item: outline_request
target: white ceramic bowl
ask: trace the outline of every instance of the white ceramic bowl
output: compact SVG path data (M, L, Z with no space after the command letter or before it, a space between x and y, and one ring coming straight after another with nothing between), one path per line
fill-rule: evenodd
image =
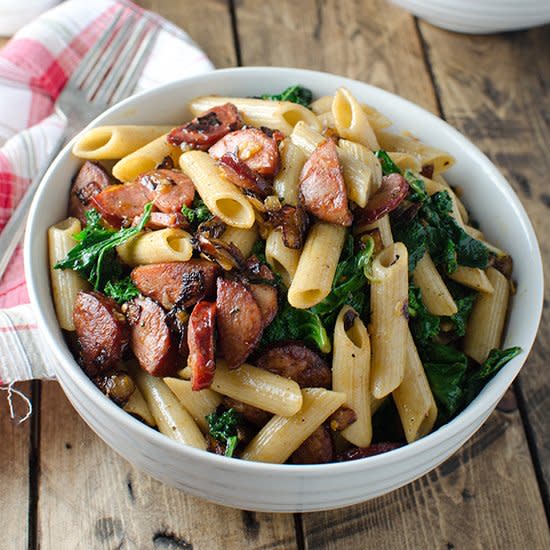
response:
M143 425L107 399L84 374L67 348L57 323L50 293L47 264L46 233L48 226L65 217L70 182L80 163L70 154L70 144L59 155L47 173L33 203L28 222L25 245L26 274L32 305L47 345L57 358L57 376L66 394L80 415L101 438L122 456L155 478L188 492L221 504L251 510L290 512L310 511L334 508L361 502L403 486L434 468L459 448L484 422L519 371L534 341L542 308L543 279L540 252L531 224L516 195L492 163L462 135L440 119L409 102L380 89L338 76L304 70L275 68L243 68L217 71L166 85L131 98L110 109L91 124L175 124L189 119L186 104L190 99L202 94L249 95L278 91L297 83L310 87L316 96L331 94L342 84L360 99L379 109L400 128L409 129L426 141L451 152L458 160L449 174L451 183L460 183L465 192L466 203L490 239L513 255L516 267L514 275L518 282L518 290L514 300L505 345L520 345L523 353L506 365L473 402L453 421L419 441L385 454L351 462L322 465L277 465L240 461L186 447Z

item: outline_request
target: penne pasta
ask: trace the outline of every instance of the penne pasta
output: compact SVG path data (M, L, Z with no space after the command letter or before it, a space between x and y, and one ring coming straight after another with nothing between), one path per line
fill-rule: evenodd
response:
M293 143L289 138L285 138L282 145L281 152L281 167L274 180L274 187L275 191L284 204L288 204L293 206L297 206L299 202L299 183L300 173L305 162L306 157L302 150Z
M285 285L289 287L291 284L296 272L301 254L301 250L288 248L284 243L281 230L271 230L266 240L265 253L267 262L276 273L280 275Z
M217 216L229 226L244 229L253 227L255 220L255 215L253 207L243 194L232 184L222 176L214 159L205 152L199 151L190 151L183 154L180 159L180 166L182 170L193 182L197 191L211 212Z
M73 236L81 230L80 220L71 217L51 226L48 230L48 242L51 289L57 317L60 327L65 330L74 331L73 311L76 298L79 292L89 288L89 284L74 271L69 269L54 269L54 265L65 257L76 244Z
M367 147L349 140L339 139L339 149L350 153L354 158L367 165L370 172L370 190L369 196L379 189L382 181L382 168L379 160Z
M372 429L370 405L370 388L369 383L371 352L369 336L363 323L354 310L348 306L344 306L339 313L334 327L332 367L333 381L332 387L334 391L346 394L345 405L353 409L357 417L356 421L341 432L343 437L355 445L366 448L370 444L372 437ZM351 315L351 327L347 324Z
M409 153L401 152L389 151L388 154L393 162L399 167L402 172L409 169L416 173L420 172L422 168L420 161L417 156Z
M150 143L161 136L165 135L171 130L171 126L142 126L120 125L118 126L102 126L90 129L81 136L73 146L72 153L79 158L96 160L121 159Z
M491 294L494 289L484 270L477 268L468 267L459 265L456 270L448 275L449 278L456 282L480 292Z
M124 404L123 409L128 413L150 426L155 427L156 423L146 402L140 389L136 386L132 394L126 403Z
M257 226L253 224L252 228L244 229L228 226L220 238L222 241L234 244L240 251L245 259L251 255L253 247L259 236Z
M370 329L372 349L372 361L371 390L375 398L379 399L391 393L401 382L404 377L406 340L408 324L405 314L406 306L408 299L408 255L406 247L401 243L395 243L381 252L373 261L372 270L373 279L371 285L371 318Z
M242 459L254 461L277 463L281 464L286 461L291 454L334 412L344 403L346 396L342 393L326 390L322 388L307 388L302 390L303 404L300 410L292 416L288 417L276 415L263 427L247 446L241 455Z
M508 279L501 273L490 266L487 270L487 276L494 290L491 294L483 293L478 294L468 321L464 343L464 352L479 363L485 361L490 351L500 346L505 322L509 299L510 287Z
M297 266L296 271L288 292L288 301L294 307L301 309L310 308L322 301L330 292L337 264L343 247L346 231L344 227L320 222L316 222L310 230Z
M192 256L193 252L193 247L191 243L191 235L184 230L173 228L167 228L161 230L141 232L133 238L129 240L116 248L117 252L122 261L128 265L133 266L166 262L181 262L189 260Z

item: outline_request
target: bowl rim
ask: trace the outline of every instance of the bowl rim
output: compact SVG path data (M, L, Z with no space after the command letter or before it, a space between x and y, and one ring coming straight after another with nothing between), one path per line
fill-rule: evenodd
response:
M156 447L161 457L164 450L204 461L204 465L243 472L307 478L317 477L321 474L341 474L365 473L369 467L398 463L435 447L465 427L472 425L490 408L495 406L504 388L508 388L518 374L532 347L537 334L542 312L544 285L541 253L535 232L526 211L510 185L489 158L461 133L445 121L425 109L402 97L372 85L332 73L295 68L258 66L221 69L176 80L134 95L111 107L91 122L82 132L99 125L113 114L140 103L142 98L193 83L235 74L256 78L263 73L292 76L299 81L307 81L308 77L323 78L338 78L342 86L353 84L368 88L409 110L429 119L442 133L446 133L468 151L492 177L505 195L508 204L520 219L528 242L535 254L532 265L538 285L534 314L531 318L531 329L521 353L511 361L487 384L476 398L459 414L452 420L419 440L382 454L351 461L309 465L277 464L247 461L218 455L182 444L149 427L127 413L104 395L85 374L66 346L58 346L40 306L42 300L35 284L34 263L30 251L32 228L37 222L39 206L48 186L43 184L51 178L78 137L74 137L60 152L45 174L31 206L26 227L24 250L25 273L31 305L44 340L59 362L56 366L84 395L87 400L99 408L134 439L138 442L143 439ZM40 271L44 266L37 266Z

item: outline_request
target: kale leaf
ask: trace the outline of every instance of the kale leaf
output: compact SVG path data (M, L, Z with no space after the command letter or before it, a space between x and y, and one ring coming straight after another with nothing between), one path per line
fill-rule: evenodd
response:
M437 315L430 314L422 301L421 294L421 290L412 284L409 285L408 301L409 326L413 335L414 339L420 342L427 342L440 333L440 319Z
M299 85L293 85L278 94L263 94L260 99L279 101L287 101L299 104L307 107L311 104L313 96L312 91Z
M116 256L115 248L142 231L150 217L152 203L148 203L145 207L139 224L133 227L116 230L106 228L102 225L99 213L93 209L86 213L87 225L83 230L73 236L78 244L68 252L67 256L55 264L54 269L72 269L80 274L91 283L96 290L102 291L109 280L118 279L122 272L122 267Z
M133 298L139 296L140 293L131 280L130 276L127 276L119 280L109 280L104 287L104 293L112 298L120 304L127 302Z
M450 318L453 322L455 326L455 332L457 336L461 337L465 335L466 329L466 324L472 309L476 297L475 293L471 293L459 298L455 298L455 303L458 309L457 313L451 316Z
M225 456L232 457L239 440L238 439L237 429L240 419L240 415L232 408L231 408L221 413L215 412L205 417L209 426L209 435L219 441L226 444Z
M206 205L203 201L197 193L190 208L183 204L181 211L191 225L195 228L201 223L208 220L212 218L212 214Z
M381 149L375 152L375 156L379 159L382 169L383 175L388 175L394 173L401 174L401 170L394 162L386 151Z

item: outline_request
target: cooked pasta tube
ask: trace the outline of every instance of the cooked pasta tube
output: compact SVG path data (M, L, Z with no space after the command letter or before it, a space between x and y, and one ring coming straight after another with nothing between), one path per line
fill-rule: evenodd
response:
M423 143L419 140L412 137L396 134L384 131L377 131L376 135L381 148L388 151L407 153L417 156L420 160L422 166L433 165L434 167L433 174L436 175L448 169L455 163L455 159L449 153Z
M408 295L408 255L406 247L401 243L395 243L381 252L374 260L372 267L371 300L371 321L370 328L372 352L371 390L375 398L381 398L392 392L402 381L404 374L405 362L406 338L408 327L405 311Z
M215 391L208 389L204 389L197 391L192 391L192 383L188 380L167 377L163 380L170 389L180 401L184 407L192 416L202 432L206 434L209 429L208 423L206 420L206 416L214 412L222 400L221 396Z
M405 371L403 379L399 387L395 389L392 395L398 411L408 444L429 433L433 428L438 414L436 404L421 361L411 334L407 329L406 356Z
M132 374L154 418L160 432L186 445L206 450L206 440L191 415L184 407L162 379L150 375L140 368L132 369Z
M490 281L485 272L482 269L463 266L458 266L454 272L448 275L450 279L463 285L478 291L489 294L493 293L493 286Z
M190 103L189 108L194 115L198 115L215 107L229 102L236 106L246 124L258 127L263 126L280 131L289 136L294 126L300 121L320 130L321 126L314 113L302 105L286 101L276 101L248 98L242 98L210 96L203 96L195 99Z
M221 175L215 160L207 152L197 151L190 151L183 154L180 158L180 167L193 182L197 191L211 212L217 216L229 226L240 228L249 228L254 225L255 215L253 207L243 194L237 188Z
M246 364L241 365L238 369L229 370L223 360L217 360L216 365L216 371L212 382L211 389L219 393L269 412L283 416L292 416L302 407L302 397L298 384L292 380L277 375L265 370Z
M56 313L60 327L65 330L74 331L73 311L76 298L80 290L89 288L88 283L80 277L78 273L69 269L54 269L55 264L66 257L67 253L76 245L73 235L81 230L81 225L78 219L71 217L51 226L48 230L48 241L51 287Z
M424 255L418 262L413 273L413 279L415 286L421 290L422 301L431 314L441 316L450 316L455 314L458 310L456 304L442 278L427 251Z
M325 112L317 115L317 117L319 121L323 128L335 128L335 124L336 125L332 111L327 111Z
M331 110L334 96L329 95L325 95L320 97L312 102L309 107L314 113L318 115Z
M301 150L309 158L318 145L322 144L327 139L315 129L302 122L298 122L290 135L291 142Z
M273 270L280 275L285 285L289 287L291 284L296 272L301 254L301 250L292 249L285 246L282 236L281 230L271 230L266 241L265 250L266 260Z
M191 242L191 235L185 231L175 228L167 228L161 230L141 232L136 236L117 247L117 252L122 261L128 265L133 266L166 262L187 261L192 257L193 249Z
M274 187L275 191L281 200L286 204L297 206L299 202L299 183L300 173L305 162L306 157L302 150L295 145L289 138L285 138L281 151L281 168L275 177L274 182Z
M494 289L493 294L482 293L478 294L468 321L464 343L464 352L481 364L485 360L492 349L500 347L507 312L510 290L508 279L496 269L489 267L487 271L487 276Z
M136 386L132 394L123 407L123 410L152 427L156 426L156 422L152 415L140 389Z
M422 168L420 161L417 156L409 153L391 151L388 153L392 161L403 171L409 169L415 172L420 172Z
M78 140L73 147L72 152L75 156L85 159L103 160L108 159L120 159L130 154L163 135L165 135L171 130L171 126L120 125L118 126L102 126L90 129L82 136Z
M306 388L302 390L303 404L300 410L292 416L286 417L275 415L258 433L247 446L241 455L241 459L264 462L277 463L283 463L327 418L345 402L345 394L320 388Z
M228 226L220 238L222 241L234 244L241 252L244 258L248 258L252 252L253 247L258 238L258 229L255 224L251 228L245 229Z
M394 243L389 217L390 216L386 215L381 218L375 222L371 224L359 225L354 229L354 233L359 235L370 231L378 230L380 234L380 238L384 247L388 247Z
M182 150L168 143L166 134L157 138L131 153L123 157L113 166L112 173L114 177L121 181L126 182L132 181L138 176L143 173L155 169L166 157L170 156L176 165Z
M304 309L312 307L322 301L330 292L336 268L344 243L346 231L344 227L317 221L310 230L296 269L293 279L288 291L288 301L295 308Z
M342 436L355 445L366 448L370 444L372 437L372 429L370 405L370 390L369 381L371 353L369 336L363 323L352 308L344 305L339 314L335 324L333 342L332 375L332 389L337 392L343 392L346 396L345 404L356 412L357 418L355 422L342 431ZM348 327L350 315L353 323Z
M348 89L342 87L336 91L331 108L335 123L336 129L341 137L357 142L373 150L378 150L379 146L375 134L370 125L367 115L362 107Z
M380 186L382 181L382 168L379 159L366 147L358 143L340 138L339 143L339 149L349 152L355 158L368 166L371 174L371 187L373 191L377 190Z

